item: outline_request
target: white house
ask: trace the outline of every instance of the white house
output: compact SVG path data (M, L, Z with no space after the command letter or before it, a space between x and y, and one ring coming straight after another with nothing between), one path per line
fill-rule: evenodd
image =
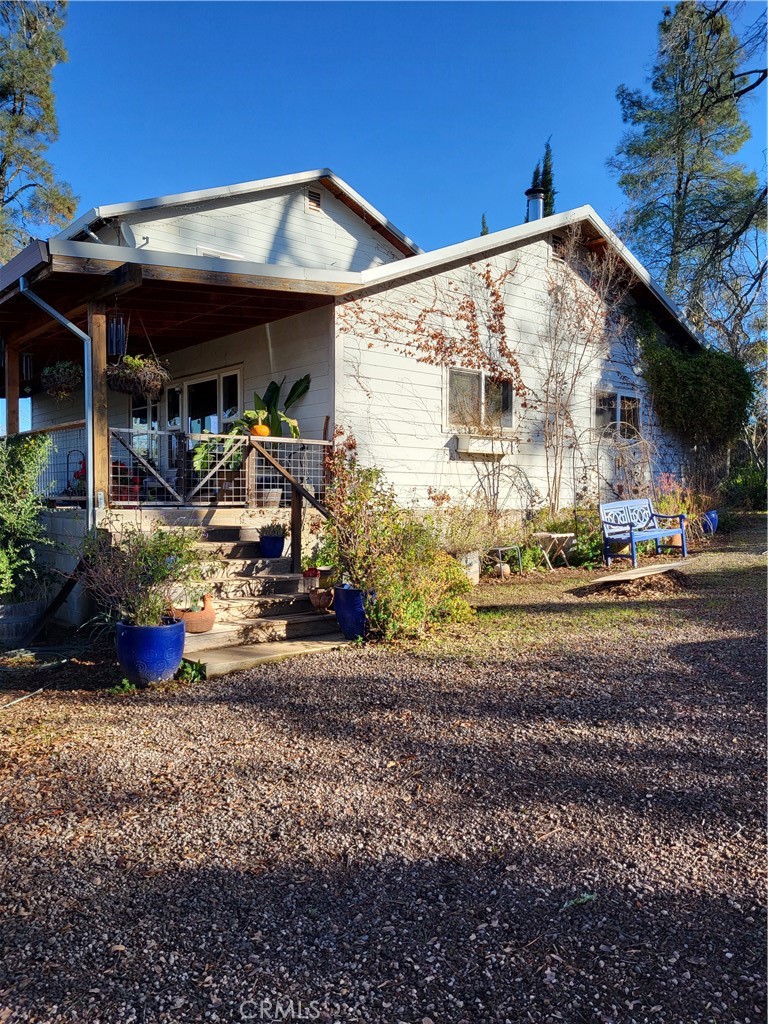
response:
M553 327L553 297L566 285L587 294L590 287L563 258L562 248L573 234L583 252L609 254L627 271L628 303L648 311L671 342L691 348L699 342L675 306L589 205L541 219L534 199L529 223L426 253L336 175L324 170L92 209L55 237L32 244L0 270L0 329L2 333L7 432L19 431L19 399L31 399L31 429L51 433L55 447L42 485L54 505L85 508L91 522L104 507L236 509L275 495L275 469L258 454L236 473L226 459L212 473L191 464L202 433L221 435L273 378L291 383L309 372L311 389L290 412L300 423L301 441L268 439L264 445L315 496L323 491L322 449L338 426L355 435L363 458L381 467L405 499L425 503L431 490L458 495L494 493L500 508L522 508L545 500L553 482L551 423L561 414L569 420L560 444L559 502L564 505L577 492L625 486L614 442L642 437L659 470L678 469L683 454L657 428L639 376L631 329L616 333L572 371L574 355L560 351L564 326ZM127 329L127 354L155 354L168 364L172 379L156 403L108 390L107 367L119 357L113 338L121 318ZM61 360L87 361L84 386L62 401L42 390L40 371ZM573 373L579 375L563 413L546 409L554 376ZM496 370L512 358L516 371L507 379Z

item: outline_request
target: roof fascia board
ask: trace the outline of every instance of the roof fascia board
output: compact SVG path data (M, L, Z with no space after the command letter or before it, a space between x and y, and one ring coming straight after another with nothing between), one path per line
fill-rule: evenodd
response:
M231 276L255 276L308 284L307 291L311 291L311 283L326 284L338 284L352 287L360 285L361 278L359 273L353 273L289 267L272 264L256 264L251 262L183 254L90 242L80 242L54 238L48 243L51 257L60 256L122 264L129 263L144 266L156 266L224 274Z
M49 264L49 254L48 247L45 241L37 239L33 241L7 263L0 267L0 293L16 284L21 277L28 275L40 267Z
M96 221L157 209L165 209L202 203L219 199L240 197L272 190L301 186L313 182L329 181L353 202L358 205L383 228L396 236L416 253L424 251L398 229L379 211L327 167L314 170L208 189L174 194L126 203L94 207L68 226L55 237L62 239L70 239Z

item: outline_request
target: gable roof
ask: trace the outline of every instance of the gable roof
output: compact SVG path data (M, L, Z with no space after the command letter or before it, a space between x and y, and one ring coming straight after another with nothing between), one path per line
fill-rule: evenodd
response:
M518 244L562 231L577 224L583 225L594 239L604 239L615 251L632 272L640 285L647 289L659 305L690 337L698 345L704 345L701 337L680 309L642 264L599 216L589 204L574 209L418 255L404 260L360 272L362 285L354 291L365 289L377 290L377 286L392 284L404 278L445 269L451 266L491 256Z
M66 227L56 238L62 240L73 240L98 224L109 219L147 211L170 211L177 207L188 207L224 199L248 199L269 191L320 183L374 230L380 233L404 256L424 253L422 249L330 169L324 168L294 174L256 180L209 189L174 194L132 202L94 207Z

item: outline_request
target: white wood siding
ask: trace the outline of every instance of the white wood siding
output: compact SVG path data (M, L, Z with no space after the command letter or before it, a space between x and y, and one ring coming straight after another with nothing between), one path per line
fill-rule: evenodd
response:
M121 217L121 233L111 226L102 228L98 235L109 244L124 244L153 250L193 255L225 253L231 258L239 257L250 262L317 269L357 272L401 259L402 255L381 234L374 230L320 184L312 183L308 188L321 194L321 210L310 209L307 200L308 185L267 192L253 199L223 199L196 206L194 210L149 211Z
M540 410L535 401L541 394L549 278L553 267L548 241L538 240L476 265L480 270L489 262L495 276L511 268L504 285L506 335L519 360L522 379L532 397L527 409L519 398L515 400L515 442L506 442L503 462L457 454L455 429L447 427L447 367L419 362L407 331L395 322L400 314L408 316L457 289L465 294L469 288L477 289L477 273L469 266L459 267L368 296L359 305L337 304L337 359L343 366L337 399L337 421L356 436L363 459L380 467L405 499L427 504L429 488L448 491L455 497L498 489L500 505L510 509L528 508L545 502L548 489ZM657 429L642 381L633 371L634 355L624 344L591 368L572 408L578 433L591 444L595 390L619 388L641 395L644 432L653 436L660 453L656 469L680 469L680 451ZM569 455L565 459L561 505L572 500L573 485L579 490L581 471ZM375 311L379 331L353 310Z

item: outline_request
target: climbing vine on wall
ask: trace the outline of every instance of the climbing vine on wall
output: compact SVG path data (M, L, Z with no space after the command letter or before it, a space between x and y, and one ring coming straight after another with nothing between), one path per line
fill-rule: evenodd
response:
M680 435L693 445L714 449L727 445L739 435L747 422L754 395L754 383L745 366L729 353L703 348L691 353L663 344L654 323L647 316L639 318L638 323L645 377L656 412L663 427Z

